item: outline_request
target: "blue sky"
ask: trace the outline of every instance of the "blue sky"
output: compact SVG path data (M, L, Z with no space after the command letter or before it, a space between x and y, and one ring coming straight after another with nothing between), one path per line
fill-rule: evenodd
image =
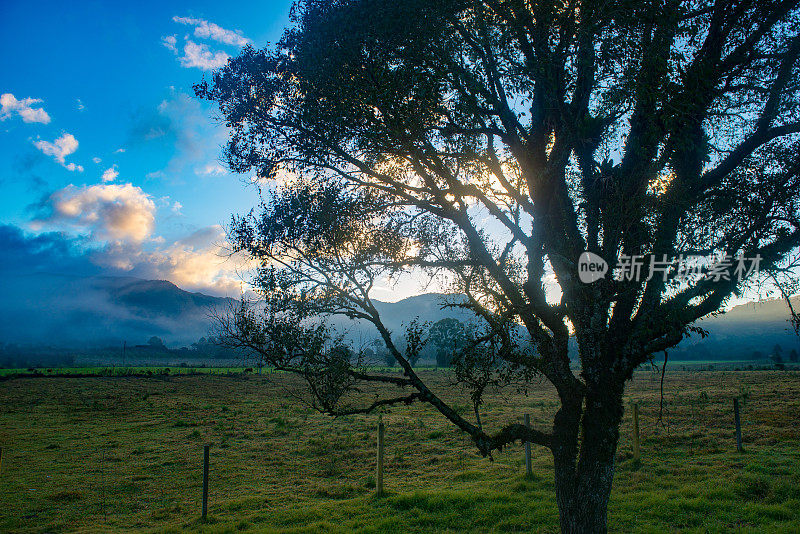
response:
M0 270L27 273L32 270L79 275L110 274L169 280L186 289L221 295L238 295L245 265L225 257L223 228L232 214L246 212L257 203L257 190L242 176L230 175L220 161L221 147L228 134L215 120L211 106L194 98L192 86L248 43L260 48L277 41L288 24L291 1L237 2L235 8L221 2L47 2L4 0L0 5L0 102L0 247L5 263ZM424 287L417 281L404 280L378 288L377 298L393 300L438 287Z
M75 256L85 256L107 273L169 279L182 287L224 294L236 292L237 267L221 258L217 249L223 238L219 225L227 223L231 214L246 211L257 202L256 190L220 166L220 148L226 137L225 129L215 123L211 108L193 97L191 86L248 42L259 48L276 41L288 23L289 1L236 2L236 10L221 2L41 2L5 0L0 7L0 93L2 100L0 122L0 219L6 234L15 233L22 241L63 240ZM59 270L57 259L51 270Z

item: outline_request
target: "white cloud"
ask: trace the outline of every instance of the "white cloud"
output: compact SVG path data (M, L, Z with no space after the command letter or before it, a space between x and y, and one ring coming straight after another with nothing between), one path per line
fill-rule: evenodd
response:
M211 49L207 44L195 42L185 35L183 49L183 53L181 57L177 38L174 34L161 37L161 43L178 57L182 65L187 68L199 68L203 70L213 70L225 66L230 56L224 51ZM174 16L173 21L180 24L194 26L194 36L201 39L209 39L229 46L242 47L252 42L243 36L240 31L225 29L214 23L202 19Z
M122 242L113 242L93 256L93 261L99 265L126 271L131 275L147 279L166 279L185 289L232 296L238 296L241 286L241 273L249 268L250 264L240 255L231 256L223 229L216 225L200 229L181 239L151 251L145 250L139 244ZM162 245L165 240L155 237L151 242Z
M103 183L113 181L119 176L119 172L116 169L116 165L113 166L105 170L102 174L101 178Z
M152 169L146 175L147 179L165 179L176 183L189 173L200 176L203 172L212 174L230 174L208 155L219 152L219 146L224 144L229 134L225 127L208 120L208 112L199 100L185 93L176 91L169 97L159 103L157 113L163 123L168 124L169 140L174 146L173 154L166 167L159 169Z
M203 168L209 153L216 153L227 137L227 132L224 128L216 126L208 121L208 115L199 101L185 93L177 92L170 97L161 102L158 107L158 112L160 116L168 121L176 150L167 167L161 170L164 176L173 177L187 172L197 172Z
M66 156L74 153L78 148L79 144L76 138L72 134L66 133L54 141L50 142L42 140L35 141L33 145L46 155L52 156L56 161L70 171L76 171L83 172L83 167L74 163L66 164L65 161Z
M52 142L40 140L33 143L35 146L46 155L52 156L55 160L63 165L65 162L65 157L75 152L80 144L72 134L66 133Z
M195 67L204 70L213 70L221 67L225 65L229 59L229 55L222 51L211 51L206 44L199 44L187 39L184 49L184 56L180 57L179 59L184 67L189 68Z
M38 225L66 226L89 231L95 239L140 242L151 236L154 227L156 206L152 199L138 187L129 184L108 184L78 187L72 184L53 193L42 205L44 215L35 221Z
M113 153L125 153L126 151L126 149L124 148L119 148Z
M219 225L201 229L152 255L150 259L153 265L175 284L185 288L206 290L229 295L237 295L241 287L240 273L247 268L247 262L240 256L231 256L224 231Z
M218 176L225 175L228 171L222 166L216 162L210 162L194 170L197 175L210 176L208 175Z
M220 295L236 296L240 294L243 275L255 268L255 264L240 254L232 254L223 229L218 225L201 228L180 239L165 240L163 236L153 234L157 215L173 217L183 208L181 203L168 197L155 198L129 183L122 184L110 183L87 186L69 185L52 193L40 206L40 215L29 224L34 231L51 230L82 235L82 242L88 246L87 254L91 262L115 275L124 273L145 279L168 280L185 289Z
M42 107L34 107L34 105L42 103L42 99L28 98L24 98L18 101L13 94L8 93L0 95L0 121L3 121L15 114L20 116L25 123L39 123L46 124L50 122L51 118Z
M177 40L175 35L171 35L162 37L162 44L167 48L176 54L178 53L177 44Z
M85 105L82 102L80 98L76 99L76 108L78 111L82 111L85 109Z
M98 164L102 162L102 159L98 157L93 157L92 160L95 164Z
M182 215L181 211L183 207L182 203L178 201L174 201L167 195L159 198L157 203L160 208L167 208L173 213L178 215Z
M195 26L194 35L199 38L211 39L227 45L242 47L250 43L250 40L242 36L240 30L230 30L223 28L216 24L202 19L175 16L172 21L182 24Z

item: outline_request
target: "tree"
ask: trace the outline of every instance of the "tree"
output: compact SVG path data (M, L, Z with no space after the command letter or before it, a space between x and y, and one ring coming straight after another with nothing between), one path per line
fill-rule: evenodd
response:
M799 362L798 361L798 353L796 349L792 349L790 352L789 357L790 362L795 363Z
M467 341L467 335L465 325L456 319L450 318L446 318L438 321L432 325L428 337L428 341L433 347L435 351L436 365L442 367L449 367L454 355L463 349Z
M367 348L363 349L362 353L367 362L374 364L384 364L388 367L394 367L396 364L394 357L386 350L383 341L379 339L374 339Z
M166 349L166 347L162 339L156 336L152 336L148 341L148 345L153 348L156 349Z
M198 96L216 102L231 135L224 154L232 171L254 174L264 187L261 210L232 220L230 237L235 249L249 254L262 265L255 280L265 299L258 307L243 306L224 326L230 342L257 352L278 367L301 374L313 393L319 380L338 394L315 398L318 408L329 413L368 411L394 403L428 402L470 438L485 456L515 441L530 441L552 451L557 502L563 532L605 532L625 385L635 369L699 329L692 325L766 274L786 274L800 240L800 177L799 18L797 1L585 1L458 0L304 0L294 7L291 26L276 46L260 50L248 47L195 89ZM411 344L386 329L373 300L375 282L407 273L449 277L458 295L446 303L472 311L476 321L473 366L487 371L497 386L541 375L554 385L561 404L550 429L531 429L514 422L490 431L462 416L432 390L411 366L420 329L409 328ZM403 371L403 376L382 374L336 359L323 366L330 335L324 323L309 318L337 314L372 323ZM384 395L363 406L350 393L367 383ZM571 370L567 344L575 337L581 369ZM312 342L318 352L294 350L301 338Z
M774 363L778 364L783 363L783 358L782 354L783 350L779 344L776 344L773 348L772 352L771 357Z

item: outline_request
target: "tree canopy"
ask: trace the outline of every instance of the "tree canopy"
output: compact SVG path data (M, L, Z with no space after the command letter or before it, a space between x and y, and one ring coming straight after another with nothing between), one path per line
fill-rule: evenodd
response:
M449 367L455 354L459 353L468 340L466 326L461 321L451 318L446 318L438 321L431 326L428 336L428 343L434 347L437 366Z
M255 284L264 292L266 312L244 309L228 326L233 338L280 366L304 374L314 392L322 382L327 396L320 406L331 413L369 410L397 402L427 401L470 436L484 455L522 438L553 450L557 487L564 531L604 524L625 382L637 367L698 329L695 323L766 275L785 292L800 240L800 14L797 1L664 1L378 0L305 0L294 5L291 26L277 45L260 50L249 47L196 88L197 95L216 102L231 134L224 154L232 170L280 184L264 192L261 209L233 220L231 238L236 247L262 262ZM375 283L409 270L449 280L455 295L447 304L471 309L480 325L470 334L476 368L489 369L495 387L543 376L555 386L562 404L551 429L532 430L513 422L491 432L459 415L426 385L409 363L424 335L412 324L403 342L385 328L373 303ZM323 325L308 318L338 313L373 323L405 374L401 377L379 373L334 356ZM361 382L402 386L411 392L359 408L347 404L347 392ZM579 259L586 251L607 262L608 275L590 284L579 280ZM572 336L577 343L581 369L572 371L567 346ZM711 276L701 275L688 257L704 257ZM759 258L759 269L737 269L745 258Z

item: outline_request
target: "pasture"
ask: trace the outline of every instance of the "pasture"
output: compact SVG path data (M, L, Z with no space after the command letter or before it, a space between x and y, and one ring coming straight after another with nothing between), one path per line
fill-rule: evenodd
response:
M399 532L522 531L557 532L558 526L549 452L533 447L533 478L524 477L522 445L511 446L488 460L479 456L468 440L427 406L396 407L383 415L386 426L385 497L374 497L376 414L332 419L314 412L295 398L300 384L288 375L159 375L147 376L41 377L4 379L0 384L0 532L103 532L142 531L166 532L331 531ZM665 379L662 417L659 423L660 376L648 370L638 372L627 390L628 401L640 403L641 462L631 456L631 410L625 411L608 526L614 532L800 532L800 374L796 371L706 371L670 369ZM481 415L489 428L529 412L533 425L545 426L558 404L551 388L536 382L527 391L489 397ZM441 394L467 413L471 410L446 371L422 371ZM200 521L203 444L211 444L209 520ZM732 397L741 398L744 453L735 452Z

